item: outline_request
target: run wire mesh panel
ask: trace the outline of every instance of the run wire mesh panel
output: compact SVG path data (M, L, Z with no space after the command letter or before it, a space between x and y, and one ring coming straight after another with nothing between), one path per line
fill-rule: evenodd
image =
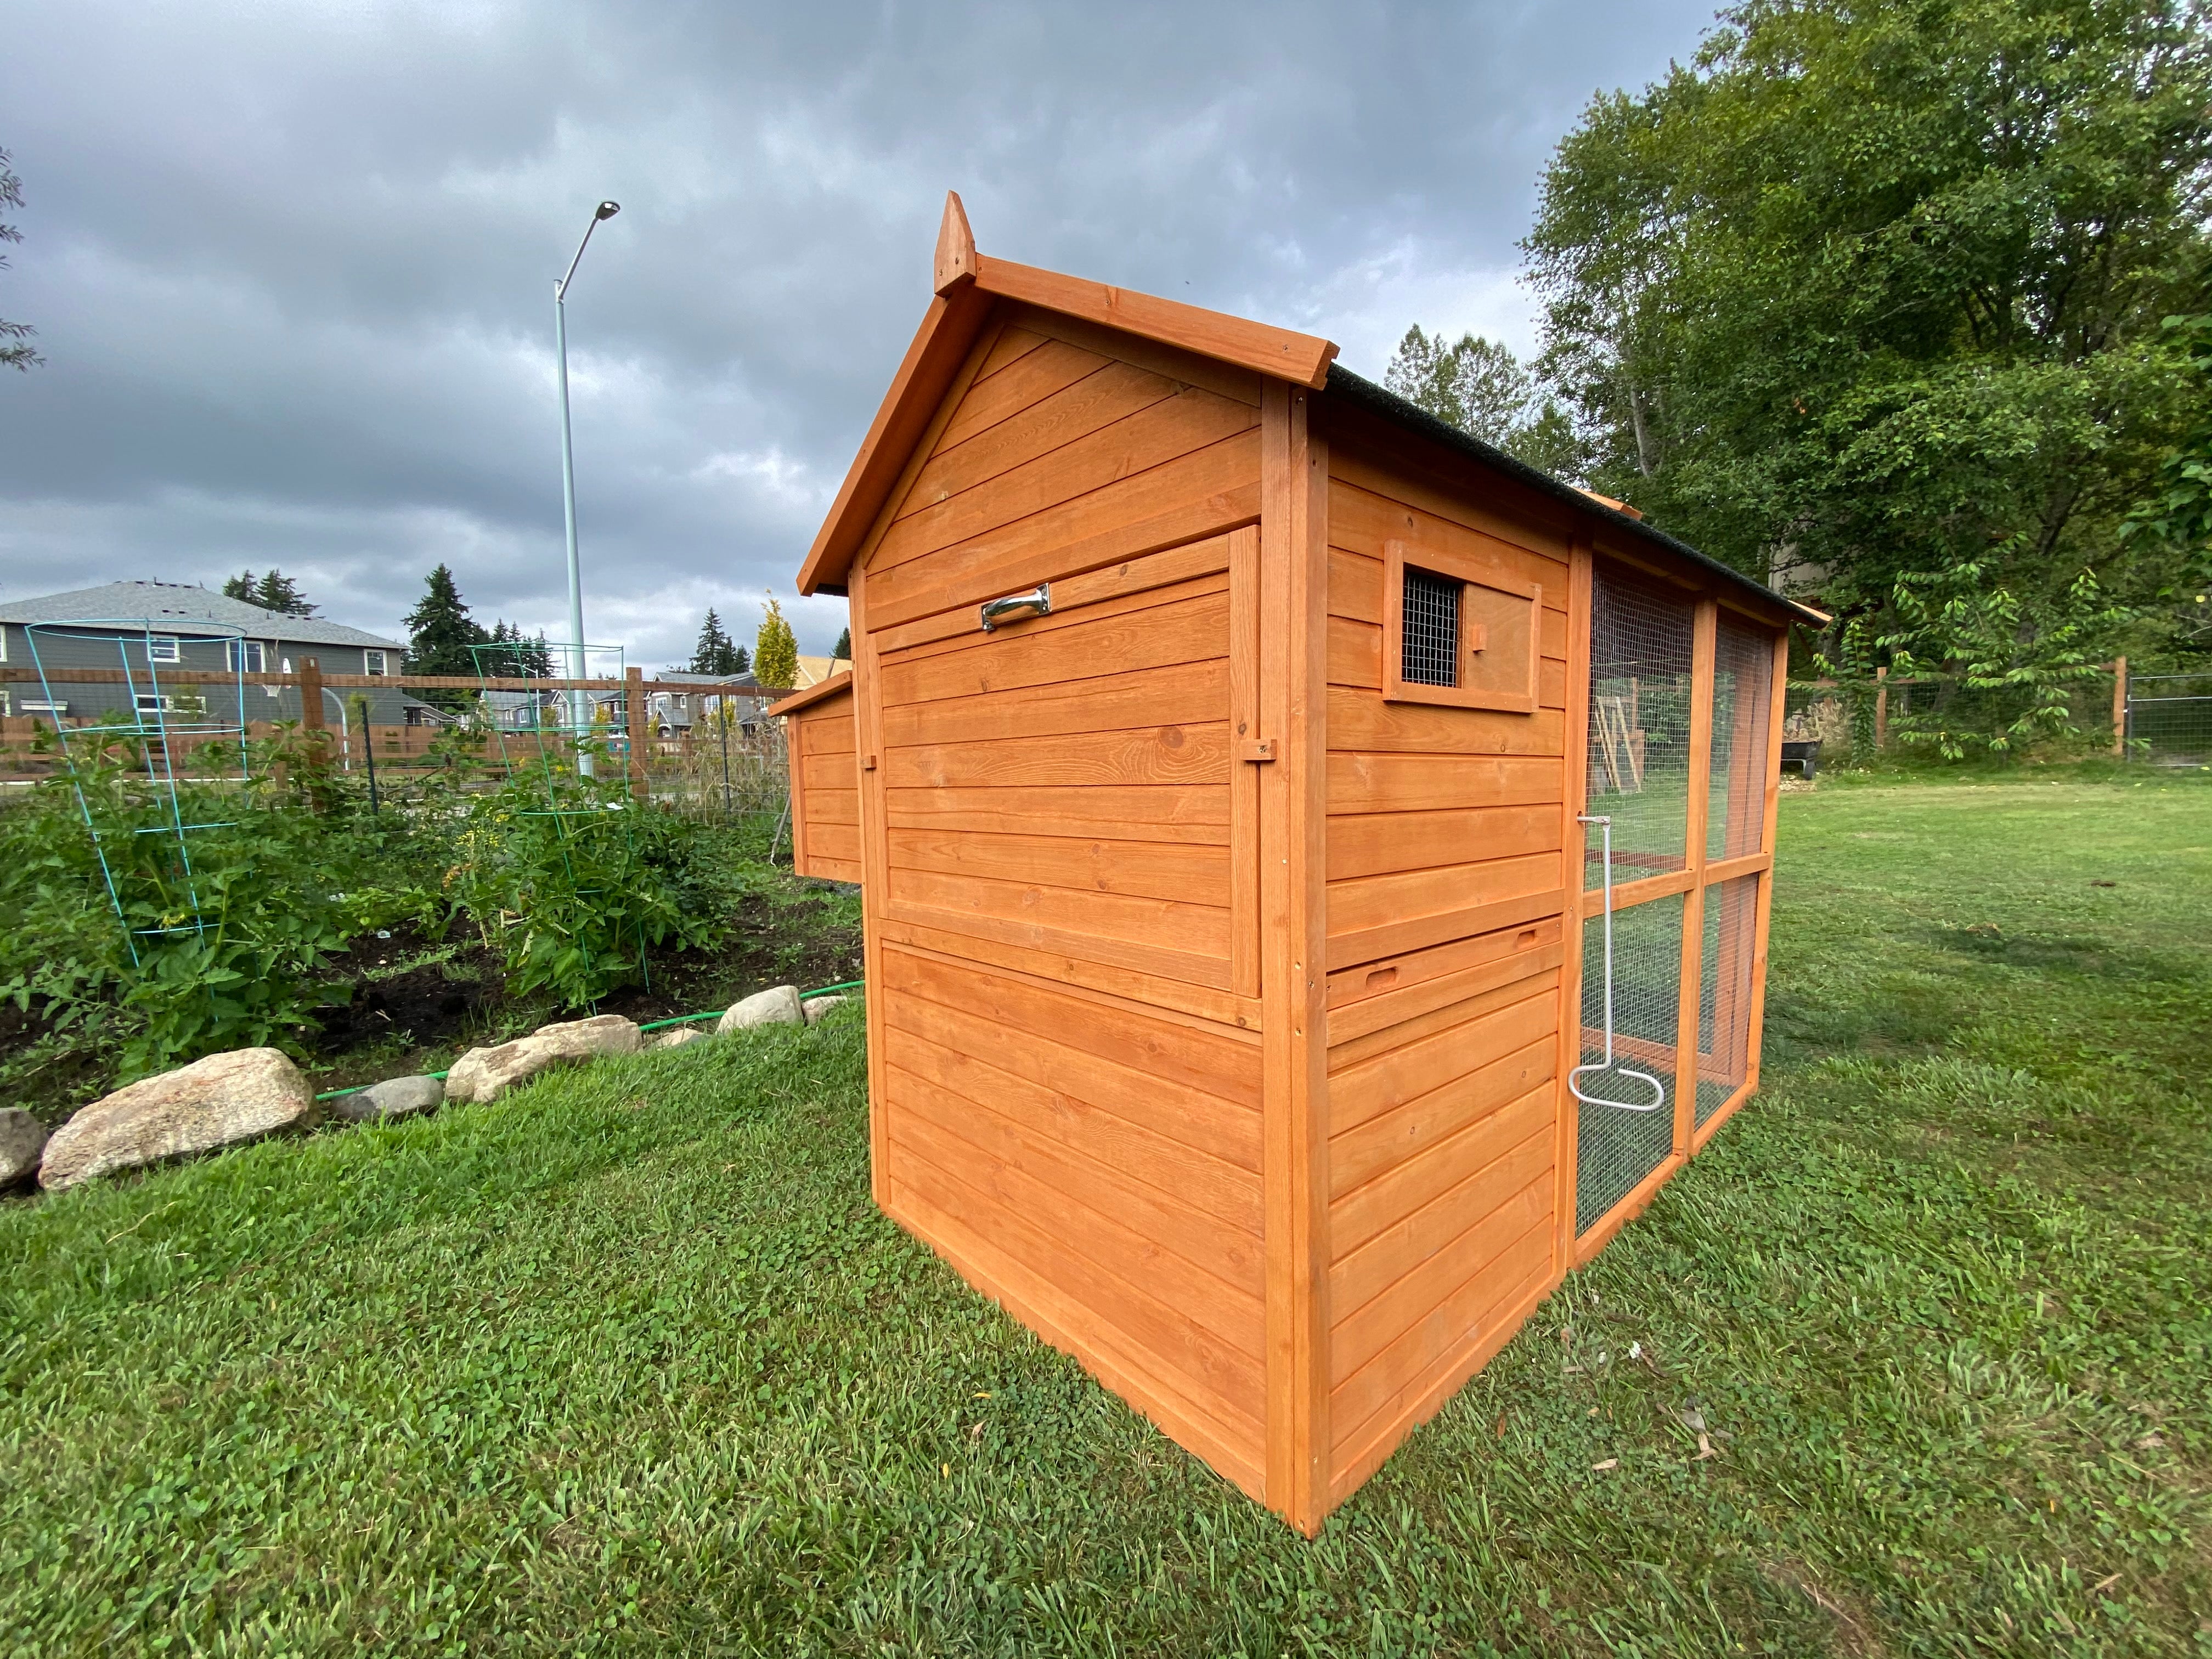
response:
M2130 676L2124 708L2126 752L2130 757L2163 766L2192 768L2212 766L2212 674Z
M1593 575L1587 811L1611 817L1615 885L1685 868L1695 611L1691 602L1626 582L1601 566ZM1585 888L1596 889L1604 878L1597 836L1587 841Z
M1705 892L1695 1122L1702 1127L1748 1078L1750 1016L1756 989L1753 973L1759 877L1748 875L1711 885Z
M1450 687L1458 685L1462 583L1409 565L1405 568L1403 581L1401 679L1413 684Z
M1577 1083L1583 1094L1642 1107L1653 1100L1650 1085L1621 1073L1628 1069L1656 1078L1664 1085L1664 1100L1654 1110L1632 1110L1583 1103L1578 1107L1577 1232L1587 1232L1659 1166L1672 1151L1685 906L1680 894L1613 912L1613 1066L1583 1073ZM1582 1062L1595 1066L1605 1055L1606 992L1604 921L1602 915L1586 920L1583 941Z
M1759 851L1763 835L1768 725L1772 695L1773 645L1771 635L1740 624L1723 611L1718 620L1715 647L1714 703L1709 775L1707 855L1711 859L1737 857Z

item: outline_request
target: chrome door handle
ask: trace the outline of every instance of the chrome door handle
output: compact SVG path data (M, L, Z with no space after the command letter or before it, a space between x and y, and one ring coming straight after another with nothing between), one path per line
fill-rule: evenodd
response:
M996 619L1028 609L1039 616L1051 614L1051 604L1048 583L1040 583L1033 592L1010 595L983 603L980 608L980 621L983 632L995 631Z

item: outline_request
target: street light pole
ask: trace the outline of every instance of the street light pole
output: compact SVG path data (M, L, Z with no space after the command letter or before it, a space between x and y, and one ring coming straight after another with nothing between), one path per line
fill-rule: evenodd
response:
M561 422L562 460L570 632L569 678L585 678L583 610L577 534L565 325L565 293L596 225L620 211L618 204L607 199L599 204L565 275L555 285L555 301L557 373ZM586 693L572 689L568 695L571 728L580 737L587 728ZM588 752L579 752L578 767L580 775L592 776L594 766Z

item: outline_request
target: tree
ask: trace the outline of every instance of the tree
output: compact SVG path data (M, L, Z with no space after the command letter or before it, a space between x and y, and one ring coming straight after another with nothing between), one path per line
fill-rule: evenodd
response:
M850 661L852 655L851 629L848 627L842 631L833 648L832 661Z
M405 667L409 674L436 676L474 676L478 671L471 647L489 642L491 636L472 620L448 567L441 562L426 579L426 592L404 622L410 637Z
M45 360L28 343L37 331L27 324L0 319L0 365L27 372ZM0 209L20 209L24 205L20 177L11 170L9 152L0 148ZM22 239L20 230L12 223L0 222L0 242L20 243ZM4 257L0 257L0 271L8 269L10 262Z
M768 599L763 618L757 634L753 661L755 678L763 687L788 690L797 684L798 656L795 635L781 611L780 605L771 593Z
M314 617L318 607L306 600L297 582L273 568L257 580L250 568L226 580L222 590L224 595L280 614L302 617Z
M2194 0L2011 0L2010 3L1930 6L1917 0L1747 0L1729 10L1693 61L1640 94L1601 95L1549 164L1526 250L1547 310L1541 374L1559 389L1591 459L1590 482L1741 569L1795 584L1887 639L1909 623L1898 599L1927 572L1970 569L2026 633L2062 631L2078 653L2081 616L2106 627L2171 583L2172 561L2138 556L2118 534L2127 508L2152 493L2160 465L2212 396L2160 319L2201 294L2212 255L2203 228L2212 179L2212 52Z
M519 625L498 618L486 643L501 648L496 651L473 653L486 659L483 665L488 672L501 678L546 678L553 677L552 651L542 630L534 639L524 635Z
M728 637L714 609L708 610L688 672L698 674L729 678L744 672L746 665L745 653Z
M1415 325L1409 329L1385 373L1384 386L1443 421L1542 470L1569 479L1580 477L1586 459L1572 423L1554 399L1543 396L1534 377L1505 346L1470 333L1453 345Z

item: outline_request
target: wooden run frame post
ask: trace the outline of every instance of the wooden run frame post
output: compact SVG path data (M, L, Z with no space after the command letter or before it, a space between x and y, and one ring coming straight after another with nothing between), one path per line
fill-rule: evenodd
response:
M1694 616L1688 766L1685 819L1685 866L1694 878L1684 897L1680 976L1679 983L1673 1157L1685 1160L1691 1152L1698 1087L1705 886L1718 608L1714 599L1698 600Z
M1265 1229L1266 1501L1302 1533L1316 1533L1328 1509L1329 1342L1326 927L1328 467L1325 440L1310 427L1311 396L1305 389L1269 380L1261 390L1260 738L1274 740L1276 760L1261 766L1263 1222Z
M646 762L647 722L642 669L635 666L626 669L624 678L624 702L629 781L632 794L639 799L647 799L650 791Z
M1589 622L1594 556L1588 540L1578 538L1571 545L1568 594L1568 640L1562 744L1565 774L1562 802L1562 959L1560 967L1558 1054L1554 1066L1559 1109L1555 1156L1557 1223L1553 1279L1554 1285L1574 1267L1578 1169L1578 1102L1565 1083L1569 1072L1581 1061L1582 1027L1583 895L1587 884L1586 832L1579 819L1588 808L1590 639Z

